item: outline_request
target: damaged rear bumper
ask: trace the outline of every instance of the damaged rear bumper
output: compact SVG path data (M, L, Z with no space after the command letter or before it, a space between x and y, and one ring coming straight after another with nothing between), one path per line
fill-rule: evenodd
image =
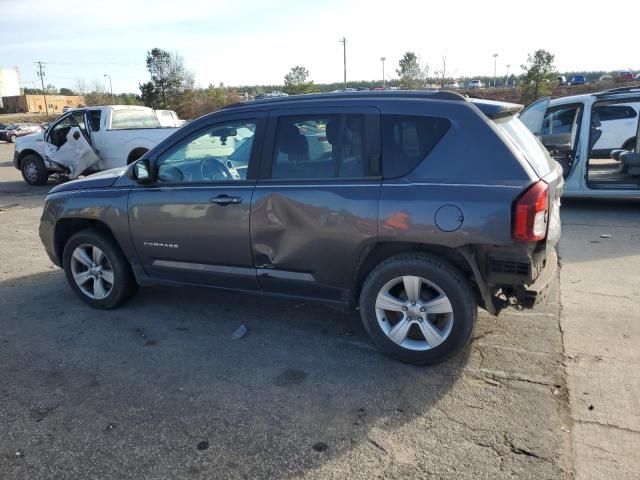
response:
M519 304L525 308L532 308L539 304L544 302L547 298L557 272L558 260L556 251L553 249L548 256L544 266L537 278L532 284L517 286L514 292Z

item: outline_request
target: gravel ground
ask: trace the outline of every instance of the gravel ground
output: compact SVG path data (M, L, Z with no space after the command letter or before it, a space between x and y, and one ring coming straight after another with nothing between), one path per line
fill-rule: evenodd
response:
M322 306L252 297L206 289L145 288L125 307L109 312L92 310L74 297L60 270L50 264L36 233L44 194L51 187L29 188L12 165L13 145L0 143L0 460L0 479L209 478L374 478L547 479L570 478L569 429L557 288L547 304L533 311L506 310L497 318L480 311L475 337L465 355L438 367L420 368L397 363L376 353L356 316L338 313ZM232 333L243 323L249 331L241 340L231 340Z

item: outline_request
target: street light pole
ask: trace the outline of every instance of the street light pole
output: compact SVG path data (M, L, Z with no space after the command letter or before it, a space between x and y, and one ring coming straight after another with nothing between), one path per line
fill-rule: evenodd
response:
M109 78L109 82L110 88L111 98L112 104L115 104L114 95L113 96L112 80L110 75L108 74L104 74L104 77L108 77Z
M347 87L347 81L346 60L346 37L343 37L340 41L343 45L343 64L344 84L344 89L348 88Z
M382 73L383 87L386 85L385 80L385 65L386 57L382 56L380 59L382 63Z
M509 64L506 65L507 71L505 82L505 84L508 88L509 76L509 70L511 65Z
M497 85L497 61L498 53L494 53L493 55L494 59L494 86L495 89Z

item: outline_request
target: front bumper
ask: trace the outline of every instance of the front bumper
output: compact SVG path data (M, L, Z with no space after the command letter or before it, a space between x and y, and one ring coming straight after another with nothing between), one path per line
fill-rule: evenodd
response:
M19 159L19 153L16 151L14 151L13 160L14 167L19 170L20 170Z
M515 295L520 305L525 308L532 308L539 304L544 302L547 298L556 275L558 262L556 250L552 249L546 260L545 264L535 281L531 284L518 286L515 290Z

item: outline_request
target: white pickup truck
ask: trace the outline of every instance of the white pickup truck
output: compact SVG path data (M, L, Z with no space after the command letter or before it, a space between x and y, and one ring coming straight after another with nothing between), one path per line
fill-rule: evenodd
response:
M14 164L17 169L21 170L24 180L31 185L44 185L51 174L62 174L74 179L80 175L126 165L141 157L145 153L174 132L178 128L162 127L153 109L140 106L124 106L116 105L74 109L64 114L50 125L45 132L17 138L14 156Z

